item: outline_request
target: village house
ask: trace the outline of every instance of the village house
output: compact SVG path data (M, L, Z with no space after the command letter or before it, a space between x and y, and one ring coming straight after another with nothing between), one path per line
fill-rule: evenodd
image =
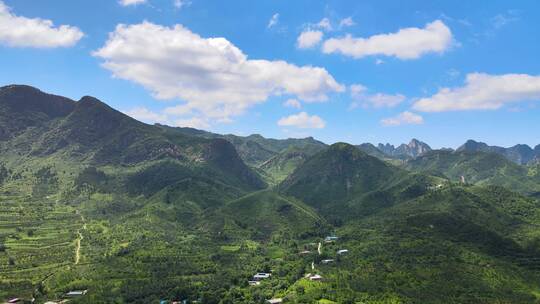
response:
M273 299L267 300L267 303L272 304L278 304L283 303L283 299L281 298L277 298Z
M328 242L333 242L338 240L338 237L334 236L328 236L325 238L325 242L330 243Z
M334 261L334 259L325 259L321 261L322 264L326 264L333 263Z
M322 276L321 276L317 274L309 276L308 280L309 279L311 281L321 281L323 279Z
M254 275L253 278L254 281L258 281L270 278L271 274L269 273L258 273Z
M251 286L257 286L261 284L261 282L259 281L255 281L251 280L253 281L248 281L248 284Z
M343 250L338 250L337 253L339 255L345 254L349 252L347 249L341 249Z
M299 253L301 255L307 255L311 253L311 251L306 250Z
M70 291L64 295L67 297L79 297L85 295L87 292L87 290L73 290L75 291Z

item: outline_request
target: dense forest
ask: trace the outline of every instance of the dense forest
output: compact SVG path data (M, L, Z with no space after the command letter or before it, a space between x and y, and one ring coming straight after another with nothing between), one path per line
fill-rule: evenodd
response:
M519 163L498 150L478 149L434 150L416 141L399 149L341 143L327 145L312 138L280 140L254 136L221 135L193 129L143 124L113 109L95 98L85 97L78 101L47 94L29 86L9 86L0 88L0 299L42 302L67 300L71 303L160 303L267 303L268 299L288 303L540 303L540 176L537 162ZM272 274L260 279L256 273Z

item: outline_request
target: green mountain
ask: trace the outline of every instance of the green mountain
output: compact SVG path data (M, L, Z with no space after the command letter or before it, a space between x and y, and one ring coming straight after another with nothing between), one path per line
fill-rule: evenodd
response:
M327 146L311 138L276 140L255 136L220 135L194 129L142 124L90 96L74 101L21 85L0 88L0 300L17 297L41 303L51 300L59 302L71 290L88 290L87 295L70 299L70 303L158 303L162 300L195 303L264 303L270 298L282 298L288 303L539 303L540 297L539 165L520 166L497 154L480 152L425 151L423 145L413 143L407 153L420 153L399 167L373 156L381 157L374 146L339 143ZM252 287L248 283L256 272L271 272L273 276ZM309 274L322 275L323 281L309 281ZM323 240L332 234L339 238L331 243ZM458 182L463 174L467 183Z
M505 157L509 160L514 162L518 164L524 165L535 162L536 160L540 158L540 150L535 148L534 150L529 145L520 144L507 148L496 146L490 146L486 144L481 142L477 142L473 140L469 140L457 149L457 151L478 152L486 152L495 153L501 155Z
M30 86L14 85L0 87L0 140L8 140L16 136L29 129L42 127L55 118L64 117L68 115L74 108L75 104L69 99L62 97L44 93Z
M272 178L272 180L278 183L282 181L293 172L296 168L302 164L312 155L313 155L313 151L306 150L295 146L291 146L283 151L264 162L258 168L262 170Z
M432 150L430 146L425 143L420 141L416 139L412 139L408 144L402 144L396 147L390 144L378 144L377 149L387 156L391 158L402 159L407 159L414 158L428 152Z
M368 155L352 145L341 143L337 143L310 158L279 185L280 191L297 198L316 208L322 214L338 222L360 214L375 212L379 209L394 204L396 200L408 199L422 194L433 184L439 183L439 179L432 177L411 174L406 171Z
M304 239L310 236L317 236L325 227L325 221L311 208L302 202L294 199L285 197L273 191L263 190L229 202L222 208L218 212L221 216L226 215L228 219L232 221L233 228L225 226L218 230L228 234L240 233L239 237L243 236L255 240L263 240L268 239L273 236L279 237L283 234L292 234L294 238L300 239Z
M190 128L175 128L159 125L160 127L183 134L207 138L221 138L225 139L233 144L241 157L248 165L256 167L261 165L267 161L290 148L295 147L310 155L320 151L327 146L323 143L311 137L300 139L291 138L287 139L271 139L262 137L261 135L255 134L244 137L230 134L226 135L222 135Z
M406 163L407 169L439 176L443 176L453 181L459 181L463 175L465 182L482 185L499 185L524 193L538 192L540 188L540 180L538 176L529 174L529 169L514 163L508 160L503 156L494 153L459 151L456 152L439 150L428 153Z

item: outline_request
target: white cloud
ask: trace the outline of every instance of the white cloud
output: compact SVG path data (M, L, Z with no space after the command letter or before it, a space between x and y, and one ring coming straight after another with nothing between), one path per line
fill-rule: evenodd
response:
M452 88L442 88L433 96L419 99L413 106L415 110L427 112L437 112L463 110L493 110L501 108L506 104L527 101L540 100L540 76L535 76L524 74L514 74L492 75L481 73L473 73L467 75L464 87Z
M119 0L119 4L123 6L128 6L137 5L141 4L146 3L147 0Z
M498 14L491 19L492 24L495 29L499 29L509 24L510 23L517 21L520 19L520 11L516 10L508 10L508 11L504 13Z
M162 114L154 112L144 107L139 107L131 109L125 112L124 113L129 116L140 121L141 121L152 124L155 123L167 123L168 119L167 115Z
M333 28L329 19L328 18L324 18L315 25L318 28L322 29L326 31L332 31L333 29Z
M292 127L304 129L320 129L324 128L326 124L325 121L316 115L311 116L305 112L300 112L300 113L281 118L277 124L284 127Z
M193 111L189 104L180 104L182 105L171 106L173 107L168 107L164 109L164 112L169 115L176 115L178 116L192 114Z
M303 32L302 32L298 38L297 39L297 47L301 49L305 49L314 47L315 46L320 43L323 37L323 32L321 31L317 31L307 30Z
M412 124L416 125L423 124L424 120L423 120L422 116L419 115L408 111L405 111L394 117L381 120L381 123L386 126L396 126L403 125Z
M351 94L351 98L352 97L356 99L363 97L365 92L367 91L367 87L363 86L365 85L357 84L352 84L354 85L350 85L349 90Z
M187 0L174 0L173 5L174 3L175 8L180 9L184 7L187 7L191 5L192 3L191 1Z
M70 47L76 44L84 35L82 31L76 27L67 25L62 25L55 27L51 20L36 18L28 18L14 15L6 5L0 0L0 44L4 44L13 47L55 48L58 47Z
M398 94L392 95L390 94L377 93L373 95L367 96L366 101L372 106L376 108L387 107L394 107L406 100L406 98L403 94Z
M401 94L386 94L382 93L368 94L366 87L360 84L354 84L349 87L350 94L353 101L350 106L351 109L356 108L359 106L362 106L366 108L382 108L384 107L389 108L394 107L406 100L405 96Z
M268 23L267 28L271 28L278 24L279 22L279 15L280 17L279 13L275 13L271 18Z
M288 100L283 103L283 104L285 107L289 107L299 109L301 108L301 103L296 99L288 99Z
M207 118L194 116L188 117L178 117L186 114L190 114L189 111L185 112L180 111L180 109L166 109L160 112L155 112L148 109L144 107L137 107L130 110L123 112L127 115L133 118L143 122L151 124L158 123L173 126L184 127L188 127L200 129L210 129L210 124Z
M341 20L339 26L341 28L348 27L352 26L356 24L352 18L353 17L348 17Z
M394 56L400 59L415 59L427 53L441 53L451 47L453 39L450 29L440 20L429 23L423 28L404 28L395 33L375 35L368 38L355 38L350 35L340 38L333 38L325 41L322 49L324 53L339 53L356 58L361 58L366 56L377 55Z
M381 59L377 58L375 61L375 62L376 65L380 65L385 63L386 62Z
M175 125L175 126L182 127L187 127L199 129L206 129L206 130L210 128L210 125L206 119L198 117L191 117L193 118L186 119L182 119L176 120Z
M111 71L115 77L135 82L150 90L157 99L181 99L186 107L204 116L227 121L230 117L242 114L251 106L266 101L268 97L286 94L293 95L307 102L327 101L329 93L345 91L343 87L323 68L308 66L300 67L283 61L251 60L239 49L224 38L203 38L181 25L166 27L147 22L134 25L118 25L104 46L92 54L104 60L103 67Z

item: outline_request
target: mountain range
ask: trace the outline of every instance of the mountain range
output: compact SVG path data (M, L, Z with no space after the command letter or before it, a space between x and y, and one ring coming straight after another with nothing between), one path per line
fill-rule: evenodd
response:
M313 139L267 139L260 135L241 136L216 134L198 129L143 124L89 96L76 100L48 94L28 86L13 85L0 88L0 298L35 298L38 303L62 299L68 291L87 290L85 295L71 300L75 303L151 303L165 300L205 303L264 303L274 297L292 303L536 303L540 292L540 228L540 166L524 147L504 149L470 141L455 151L434 149L416 139L397 147L386 145L336 143L329 145ZM258 272L271 272L271 277L258 283L248 284ZM309 281L312 274L321 275L322 281ZM326 236L337 237L325 243Z

